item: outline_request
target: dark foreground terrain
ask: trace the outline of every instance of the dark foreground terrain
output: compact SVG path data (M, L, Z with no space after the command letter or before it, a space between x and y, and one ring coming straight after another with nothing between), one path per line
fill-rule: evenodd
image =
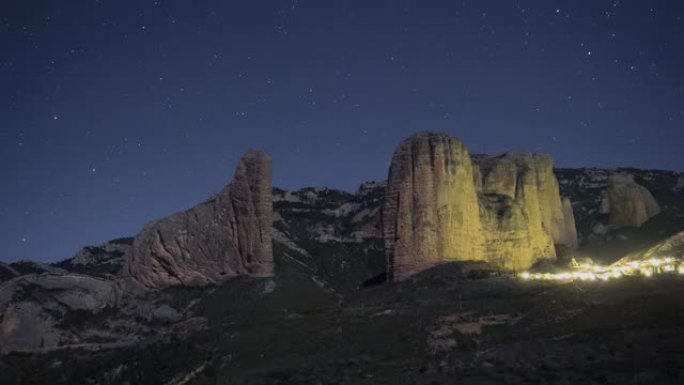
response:
M400 284L373 286L344 296L317 284L298 263L281 256L277 261L280 274L275 280L238 278L209 291L176 290L172 293L178 305L187 304L195 316L207 319L206 327L185 337L159 338L140 347L98 351L60 350L40 355L7 354L0 359L1 383L16 384L426 384L448 383L471 384L504 383L610 384L682 383L684 376L684 280L681 276L637 277L608 282L569 284L524 282L510 277L484 277L480 266L457 264L441 266Z

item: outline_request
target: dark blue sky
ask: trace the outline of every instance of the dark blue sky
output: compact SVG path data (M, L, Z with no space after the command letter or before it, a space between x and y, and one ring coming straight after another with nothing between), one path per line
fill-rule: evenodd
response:
M239 156L249 147L262 148L273 156L275 186L291 189L314 185L353 190L362 180L384 180L392 151L403 138L418 130L446 131L460 137L473 152L538 151L552 153L557 165L683 169L684 113L684 1L658 1L279 1L3 0L0 9L0 260L32 259L55 260L73 255L81 246L135 233L148 221L194 205L228 183Z

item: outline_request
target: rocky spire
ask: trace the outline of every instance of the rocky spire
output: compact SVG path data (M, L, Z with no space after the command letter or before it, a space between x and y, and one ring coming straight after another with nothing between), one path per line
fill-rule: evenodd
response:
M238 275L273 276L273 260L271 239L272 211L271 170L270 159L265 152L250 150L239 162L232 182L221 191L205 202L192 208L146 225L135 238L131 255L126 264L124 272L131 281L146 288L161 288L174 285L199 286L219 282Z
M443 262L459 260L482 259L482 233L477 195L473 181L473 170L469 153L465 147L458 139L446 135L425 132L413 136L402 142L395 152L391 164L383 213L383 232L388 260L389 276L397 281Z

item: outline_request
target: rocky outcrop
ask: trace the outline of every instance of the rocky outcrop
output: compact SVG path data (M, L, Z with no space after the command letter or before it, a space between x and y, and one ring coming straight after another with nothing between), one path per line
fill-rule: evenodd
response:
M132 253L132 248L133 238L119 238L97 246L87 246L83 248L73 257L54 264L54 266L65 270L69 272L101 277L111 277L120 275L126 259Z
M472 162L465 146L455 138L443 134L420 133L402 142L393 155L383 210L383 232L388 261L388 276L398 281L421 271L447 261L484 259L482 247L483 235L480 219L479 204L474 182Z
M58 274L42 273L24 275L0 284L0 353L4 354L13 352L42 353L71 348L94 350L118 348L137 344L146 339L152 339L171 333L183 333L203 326L203 321L191 313L190 305L183 310L173 308L175 303L172 294L165 292L147 292L142 295L130 295L129 288L120 280L107 279L71 273Z
M470 156L464 145L457 139L444 134L420 133L404 141L397 149L392 160L383 215L383 232L388 258L390 276L398 280L443 262L457 260L485 260L509 269L526 269L539 259L556 257L554 245L564 245L573 249L578 244L571 204L561 199L550 156L538 154L505 154L497 156Z
M117 304L121 296L121 292L114 281L78 275L65 275L35 274L16 278L0 285L0 345L2 353L14 351L35 351L41 349L46 350L78 341L87 333L82 329L76 334L72 331L65 316L69 313L72 318L96 314Z
M219 282L238 275L260 276L273 276L273 260L271 238L272 214L272 194L270 158L262 151L249 151L239 162L232 182L220 192L205 202L188 210L149 224L135 237L132 253L126 264L125 273L130 282L148 288L162 288L173 285L200 286Z
M643 186L635 182L633 176L628 174L614 174L609 177L608 182L606 206L609 216L609 221L610 225L618 227L639 227L650 218L656 215L661 211L660 207L651 193Z
M567 199L561 197L558 182L553 171L553 162L550 156L545 154L515 153L507 153L497 156L476 156L472 159L480 167L483 180L483 193L488 194L495 194L504 195L514 199L522 206L532 226L531 230L537 241L531 242L539 250L545 250L548 246L549 241L539 239L544 234L551 236L551 243L576 248L577 236L574 221L574 215L571 202Z

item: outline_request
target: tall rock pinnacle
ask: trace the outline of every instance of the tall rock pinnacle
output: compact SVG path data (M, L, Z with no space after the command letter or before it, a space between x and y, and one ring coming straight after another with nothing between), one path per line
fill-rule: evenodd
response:
M238 275L273 276L273 260L271 238L272 214L271 168L269 155L261 151L251 150L242 157L236 169L233 181L221 191L206 201L192 208L146 225L140 233L135 237L132 254L126 263L125 274L137 284L147 288L162 288L174 285L199 286L219 282Z
M420 271L444 262L458 260L482 259L482 233L477 195L474 184L473 170L469 153L463 144L455 138L442 134L420 133L405 140L395 151L390 168L385 205L383 209L383 233L388 259L389 276L396 280L400 280Z

